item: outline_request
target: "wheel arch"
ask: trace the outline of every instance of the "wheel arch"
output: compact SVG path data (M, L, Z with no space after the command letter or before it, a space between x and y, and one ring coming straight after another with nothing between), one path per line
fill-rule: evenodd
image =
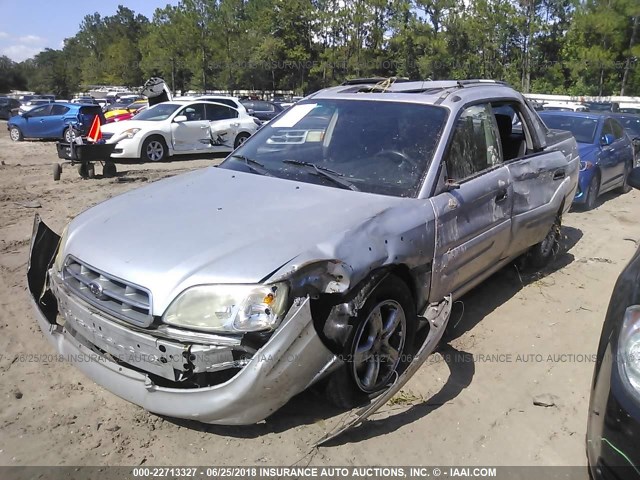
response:
M142 137L138 143L137 147L137 158L140 158L142 155L142 147L147 140L153 137L160 137L164 142L167 149L166 157L173 156L174 152L171 146L171 138L168 139L165 133L160 131L152 131L147 133Z

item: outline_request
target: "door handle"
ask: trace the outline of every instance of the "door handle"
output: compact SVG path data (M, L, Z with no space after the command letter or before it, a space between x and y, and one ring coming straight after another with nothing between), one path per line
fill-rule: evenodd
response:
M232 123L231 126L236 127L240 126L240 124L238 123Z
M206 126L202 126L199 128L204 129L208 129L210 128L207 124Z
M507 189L503 189L497 194L495 199L495 203L500 203L505 201L508 197L508 193Z
M553 175L553 180L559 180L564 178L566 174L564 169L558 169L560 170L556 170Z

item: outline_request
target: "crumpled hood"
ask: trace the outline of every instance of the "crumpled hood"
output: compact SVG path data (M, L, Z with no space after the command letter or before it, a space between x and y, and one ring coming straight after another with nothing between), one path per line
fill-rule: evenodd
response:
M599 146L594 144L577 142L580 159L582 161L588 161L595 162L597 153L599 150Z
M410 211L418 203L422 211L428 201L370 194L244 173L211 167L159 181L108 200L80 214L70 223L64 254L71 254L85 263L114 276L149 289L152 293L154 315L161 315L177 294L190 286L201 284L260 282L301 254L306 261L318 251L336 253L331 239L350 237L349 230L358 227L383 211ZM424 215L404 215L412 223L424 225Z

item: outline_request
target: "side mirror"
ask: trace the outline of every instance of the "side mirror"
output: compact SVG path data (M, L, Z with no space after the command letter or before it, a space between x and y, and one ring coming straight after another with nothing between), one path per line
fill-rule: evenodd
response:
M629 185L637 189L640 189L640 167L635 167L637 168L632 169L628 177L627 181Z
M247 109L247 111L248 115L253 116L255 113L254 109Z
M615 136L612 134L606 134L602 136L601 141L601 145L606 146L611 145L615 140Z
M173 121L176 123L180 123L185 122L187 121L187 117L184 115L178 115L180 116L176 116Z

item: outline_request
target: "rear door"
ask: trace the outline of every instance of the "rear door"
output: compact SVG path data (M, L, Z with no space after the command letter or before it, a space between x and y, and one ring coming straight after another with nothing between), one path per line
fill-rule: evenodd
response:
M206 118L205 105L203 102L186 106L179 111L176 116L185 116L187 121L179 122L172 122L171 126L174 149L178 152L196 152L210 149L209 134L209 122Z
M527 106L518 102L503 103L500 108L513 112L515 121L511 129L501 128L501 143L503 150L509 152L505 159L505 164L509 170L513 184L512 241L507 252L508 256L512 257L521 253L533 245L540 242L548 233L558 213L559 204L553 199L560 186L569 175L569 166L565 153L558 148L535 148L532 137L537 134L533 123L535 117L531 114L523 115ZM514 142L520 148L514 148ZM502 138L509 133L509 138Z
M614 122L611 118L607 118L604 122L601 135L601 141L607 135L611 135L615 138L614 142L608 145L603 145L599 164L601 173L601 184L600 191L604 192L620 182L624 172L624 164L625 148L624 135L622 129L616 130Z
M238 133L240 124L238 118L239 114L236 109L224 105L206 104L206 110L207 118L210 122L209 127L211 142L211 147L212 151L227 151L234 148L235 139Z
M432 201L436 215L436 247L434 259L431 299L439 299L452 292L457 296L470 288L490 271L504 256L510 241L511 222L512 186L508 168L503 165L500 153L497 126L489 104L480 104L467 107L456 121L456 125L443 162L444 175L447 183L452 185L433 197Z

